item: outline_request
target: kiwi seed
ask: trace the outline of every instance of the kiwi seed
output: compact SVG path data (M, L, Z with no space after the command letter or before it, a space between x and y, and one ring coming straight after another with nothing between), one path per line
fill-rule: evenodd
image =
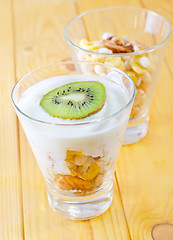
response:
M44 95L40 103L41 107L51 116L65 119L79 119L84 118L101 110L104 105L106 97L106 90L104 86L101 82L97 81L82 81L80 82L74 82L66 84L55 89L51 91Z

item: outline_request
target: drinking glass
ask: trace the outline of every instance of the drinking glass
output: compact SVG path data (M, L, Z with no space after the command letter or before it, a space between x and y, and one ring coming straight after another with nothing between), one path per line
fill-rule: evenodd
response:
M129 144L137 142L146 136L148 130L149 112L149 108L161 65L164 56L165 48L171 33L171 26L167 19L156 13L146 9L126 7L113 7L109 8L98 9L86 12L85 12L73 18L65 27L64 34L70 50L73 60L80 60L95 61L109 64L120 69L128 74L134 82L136 87L136 95L132 109L128 126L123 143L124 144ZM136 52L115 53L111 53L110 49L105 50L105 45L99 40L111 37L112 33L117 37L122 37L124 42L128 40L132 41Z
M61 215L71 219L88 219L99 215L105 211L110 206L112 199L112 192L113 176L116 163L129 117L135 94L135 87L131 78L120 70L108 65L94 62L71 61L51 64L37 69L27 74L20 79L13 88L11 97L13 105L32 149L46 183L49 203L52 209ZM44 94L54 89L55 81L57 85L63 85L68 82L79 81L104 81L108 87L106 100L103 109L89 117L83 119L75 120L60 119L55 117L48 116L45 120L42 116L43 109L40 110L40 101ZM117 89L117 99L122 97L118 92L123 92L126 100L118 110L111 109L111 101L114 101L112 107L115 103L116 96L110 95L114 88ZM102 69L101 73L98 73L97 69ZM26 95L29 100L26 104ZM91 71L86 73L86 68ZM41 111L39 115L37 111Z

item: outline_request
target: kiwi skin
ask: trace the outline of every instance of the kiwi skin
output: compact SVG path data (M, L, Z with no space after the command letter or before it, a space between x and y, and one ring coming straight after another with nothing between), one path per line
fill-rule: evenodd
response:
M101 82L97 81L84 81L82 82L74 82L63 85L51 91L44 95L40 103L41 106L50 116L65 119L81 119L87 117L100 111L103 107L105 103L106 97L106 91L105 86ZM77 95L77 99L73 97Z

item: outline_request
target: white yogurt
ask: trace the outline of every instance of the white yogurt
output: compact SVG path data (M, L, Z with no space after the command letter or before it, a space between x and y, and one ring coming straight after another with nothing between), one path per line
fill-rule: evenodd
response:
M122 109L126 105L129 100L128 94L118 84L108 78L104 77L88 75L89 76L79 75L73 75L69 76L60 76L46 79L28 88L22 95L18 104L18 108L30 118L28 118L18 112L20 120L42 172L46 179L51 166L56 174L70 174L70 172L66 165L65 159L67 150L82 151L83 154L95 157L101 156L104 161L110 161L111 158L114 162L117 157L120 149L120 143L124 134L125 126L127 123L129 115L126 111L116 116L112 117L111 116ZM67 83L78 81L101 81L105 86L107 95L104 107L97 113L83 119L75 120L68 120L53 117L44 111L40 105L43 95L56 88Z

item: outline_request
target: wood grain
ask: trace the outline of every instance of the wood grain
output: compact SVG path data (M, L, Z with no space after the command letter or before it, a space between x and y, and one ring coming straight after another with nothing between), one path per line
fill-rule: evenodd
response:
M122 0L97 0L88 0L86 1L82 0L78 0L77 3L77 5L79 13L81 13L85 11L91 10L99 8L112 7L124 6L137 7L141 7L141 4L139 0L135 0L131 1L126 0L120 1Z
M15 82L14 58L13 53L13 30L11 8L11 2L8 0L2 0L0 3L0 30L1 34L0 41L0 71L1 75L0 84L0 94L1 98L0 103L0 167L0 239L4 240L13 239L23 239L23 225L21 193L21 184L20 169L18 146L17 119L11 102L10 96L12 88Z
M173 130L172 126L173 114L173 98L171 93L173 88L172 75L172 50L173 42L171 37L168 47L168 50L155 92L151 107L150 116L150 128L147 137L138 143L130 146L123 147L119 159L116 170L117 182L118 183L127 221L130 233L132 239L145 239L149 240L153 239L151 233L152 229L156 224L168 222L173 223L173 164L172 160L173 151L172 147L173 141ZM172 22L172 18L169 4L159 1L156 9L155 8L155 1L131 1L130 3L126 1L112 1L94 1L94 5L92 1L85 2L81 0L78 1L78 8L81 12L86 10L108 6L123 5L127 6L144 7L153 10L157 10L157 12L164 15ZM92 30L91 32L91 40L92 38Z
M66 24L70 19L76 15L75 1L71 1L41 0L31 0L33 1L21 0L23 1L16 0L13 4L13 8L15 19L15 30L16 52L17 72L17 78L18 78L32 70L38 67L61 60L65 58L69 58L70 54L68 50L68 47L64 39L63 30Z
M63 37L63 28L69 19L76 15L74 2L41 1L22 1L22 5L19 1L15 1L13 8L15 19L15 29L16 37L15 41L16 45L16 66L17 78L21 77L24 74L33 69L49 63L67 58L69 54L66 49L65 43ZM62 239L68 239L69 231L65 231L64 225L66 226L64 219L53 213L48 204L44 181L27 141L22 129L20 128L20 155L22 178L23 200L23 211L25 239L31 240ZM52 220L51 213L57 218Z
M131 1L123 0L79 0L75 1L65 0L0 0L0 30L1 34L0 41L0 68L1 72L0 89L1 98L0 105L1 116L0 121L0 234L0 240L70 240L146 240L161 240L165 230L167 234L172 234L173 214L173 163L172 159L173 153L173 80L172 58L173 38L169 42L167 52L151 105L150 114L150 127L147 137L138 143L122 148L116 170L114 182L114 195L113 202L109 210L97 218L87 221L73 221L63 218L52 211L48 204L45 185L43 178L21 127L18 128L16 117L10 101L10 93L15 81L28 72L43 65L71 57L63 35L63 28L68 21L78 13L92 9L113 6L131 6L148 8L164 15L173 24L171 5L173 0L157 1L157 5L154 0L135 0Z
M120 190L124 206L129 227L132 237L139 239L152 239L151 234L151 230L155 224L158 224L167 222L172 223L173 221L173 173L172 175L173 164L172 160L173 150L172 146L173 140L173 130L172 126L173 112L172 86L173 88L172 78L168 69L164 63L164 65L161 72L152 103L150 114L150 128L147 137L137 144L127 147L123 147L117 167L117 173L120 186Z
M124 214L120 197L117 187L115 187L114 196L114 202L111 207L111 209L101 216L93 220L83 222L81 221L71 221L63 218L53 212L48 205L46 192L44 182L23 132L20 127L20 150L22 173L23 205L25 238L26 239L64 239L62 240L69 239L69 233L72 239L82 239L85 235L85 239L119 239L120 235L124 239L129 239L127 224L124 217ZM68 2L55 3L55 1L49 1L48 5L41 6L39 1L35 1L34 5L28 4L28 1L24 2L20 10L18 1L15 1L14 7L16 35L16 63L17 75L18 77L22 75L33 68L49 63L55 60L62 59L69 57L69 52L64 50L65 46L65 41L61 37L64 24L68 21L63 18L64 14L70 18L76 14L74 3ZM35 15L35 9L39 9L40 5L40 9L39 15ZM32 17L36 23L34 26L32 21L27 21ZM59 21L56 21L57 13ZM46 9L43 16L42 11ZM22 24L20 21L21 17L23 20ZM41 47L44 42L44 48ZM37 37L38 33L42 33ZM57 39L53 36L57 35ZM49 40L51 36L52 41ZM62 9L64 10L62 14Z
M117 167L117 172L121 194L125 211L130 232L132 239L145 239L149 240L153 239L151 235L152 228L158 224L167 223L173 223L173 163L172 159L173 153L173 120L173 100L172 91L173 87L172 74L172 68L171 63L173 59L171 52L173 45L173 39L171 36L167 49L165 58L159 77L150 109L150 127L147 137L137 144L131 146L123 147ZM168 2L166 4L161 1L155 6L154 1L142 1L141 6L152 10L164 15L172 23L172 16L171 16ZM167 238L165 232L165 240L168 240L173 238Z

